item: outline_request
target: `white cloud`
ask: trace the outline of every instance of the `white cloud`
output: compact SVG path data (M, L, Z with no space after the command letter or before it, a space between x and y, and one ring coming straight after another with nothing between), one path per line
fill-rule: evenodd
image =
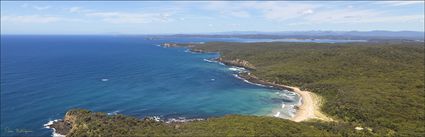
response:
M235 17L246 18L251 16L248 12L244 11L230 11L226 14L229 14Z
M25 8L29 7L29 4L25 3L23 4L19 7Z
M209 11L217 12L223 16L228 16L242 18L246 18L251 17L251 15L246 8L246 7L239 5L233 4L229 2L225 1L211 1L213 2L209 2L202 8Z
M271 1L265 2L239 2L235 3L229 2L218 1L216 2L211 2L207 4L207 10L219 11L223 15L234 17L250 17L257 13L262 17L271 21L285 22L286 21L295 20L307 22L311 22L308 24L327 23L363 23L394 22L411 22L423 20L423 15L395 15L389 14L381 10L375 10L371 9L367 10L349 5L344 7L338 8L328 5L324 5L316 3L292 2ZM423 4L423 1L386 1L378 3L388 5L397 6L417 4ZM289 23L289 25L305 25L305 23Z
M422 5L422 6L424 5L424 1L381 1L379 2L378 3L378 4L382 4L390 6L399 6L412 5L419 4L417 5Z
M296 22L294 23L290 23L286 25L290 26L294 26L307 25L311 25L311 23L309 22Z
M377 16L381 14L379 13L367 10L356 10L348 9L344 9L342 10L332 10L320 11L315 14L311 15L308 16L303 19L305 19L312 22L321 23L325 23L323 22L330 23L337 23L354 22L358 22L367 20Z
M237 3L221 1L215 1L207 4L204 9L210 10L211 11L215 11L225 16L237 17L242 18L252 17L256 13L261 13L263 17L270 20L279 21L283 21L289 19L296 18L305 15L312 14L316 11L314 9L320 6L316 5L290 2L277 2L273 1L265 2L237 2Z
M307 4L296 3L288 2L268 2L264 3L260 3L256 4L255 8L261 10L266 19L281 21L292 19L304 16L304 15L313 14L315 9L319 7L319 5Z
M237 28L241 27L241 24L235 23L230 23L232 24L228 24L226 25L232 28Z
M35 5L31 5L27 3L23 3L25 4L20 5L20 7L25 8L31 8L37 10L46 10L51 8L51 6L43 6Z
M51 5L40 6L25 3L17 6L19 7L38 12L34 10L44 10L52 13L48 15L34 15L34 14L6 16L2 15L1 22L26 23L84 22L89 22L93 24L101 24L110 23L134 25L145 23L160 23L178 21L181 23L200 23L206 28L210 27L213 28L237 28L243 26L251 26L258 27L258 24L273 24L291 26L314 27L321 25L329 26L329 24L337 26L350 25L354 27L361 25L370 25L368 23L381 23L384 25L393 25L398 23L413 24L423 24L424 20L423 13L400 12L396 9L409 8L400 6L419 4L423 4L423 1L393 1L353 3L345 3L347 2L322 4L317 2L286 2L278 1L256 2L255 1L245 2L214 1L212 2L175 2L167 5L151 6L121 10L113 10L109 8L95 7L99 9L91 9L90 5L72 6L60 9ZM371 5L379 8L371 8L370 5L364 7L363 3L373 4ZM73 13L72 15L68 14L61 14L64 12ZM378 3L381 5L372 5ZM58 9L62 10L57 13ZM386 8L382 7L389 6Z
M69 11L67 12L74 13L83 13L92 12L93 10L82 8L84 7L71 7L65 10Z
M50 6L35 6L37 5L33 6L34 9L39 10L45 10L50 8Z
M279 21L281 22L295 19L301 22L291 23L287 24L291 26L300 25L308 25L320 23L385 23L392 22L390 23L399 22L419 22L424 20L424 16L419 14L417 15L391 15L386 12L378 10L370 10L358 9L351 5L345 8L335 8L329 9L329 6L325 5L315 4L302 3L290 2L280 2L273 1L269 2L248 2L243 4L231 6L231 7L240 6L235 9L249 10L247 9L255 9L261 12L263 17L272 21ZM390 1L386 4L390 3L394 5L407 5L414 4L423 3L423 1L410 1L404 2L394 1ZM302 22L308 22L309 23L300 23Z
M169 13L135 13L117 12L94 12L90 13L87 13L86 16L93 17L98 17L102 20L109 23L142 23L161 22L168 22L174 20L169 17L173 14Z
M302 11L302 14L313 14L315 12L311 9L307 9L309 10Z
M50 23L62 21L67 21L72 22L83 21L79 19L71 19L54 16L42 15L25 15L21 16L9 15L3 16L2 14L1 18L1 22L4 23Z
M68 9L69 12L74 13L79 13L80 12L82 8L80 7L72 7Z
M309 22L320 23L373 23L390 22L394 23L395 22L413 22L425 19L423 15L388 15L384 12L381 11L365 10L341 9L343 10L329 10L318 12L314 14L305 17L304 19Z

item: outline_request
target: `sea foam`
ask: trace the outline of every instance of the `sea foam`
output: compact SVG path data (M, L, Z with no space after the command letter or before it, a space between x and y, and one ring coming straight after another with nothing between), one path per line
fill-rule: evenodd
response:
M117 112L121 112L117 110L118 111L115 111L107 113L107 115L117 115L119 113Z
M52 137L65 137L67 136L57 133L56 134L56 129L54 128L49 127L55 122L57 122L62 119L55 119L57 120L52 120L42 126L44 126L44 128L51 129L53 130L52 135Z
M273 116L278 117L280 116L280 112L278 112Z
M208 62L213 63L215 63L218 62L211 59L204 59L202 60Z
M240 73L244 72L247 72L245 68L239 67L231 67L227 69L230 69L228 70L235 71Z
M267 86L260 84L251 82L243 78L236 74L233 74L233 76L239 79L244 81L245 82L250 84L259 86L263 87L267 87Z
M200 121L205 119L200 118L196 118L188 119L184 117L179 117L177 118L170 118L165 122L168 123L181 123L195 121Z

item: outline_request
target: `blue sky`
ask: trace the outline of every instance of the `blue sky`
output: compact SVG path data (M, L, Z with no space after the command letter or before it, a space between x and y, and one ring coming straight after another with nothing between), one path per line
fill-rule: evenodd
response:
M254 1L243 2L215 1L192 2L188 1L160 2L138 1L120 2L51 2L47 1L43 2L9 2L1 1L1 34L8 34L158 34L191 33L223 32L230 31L291 31L324 30L344 31L357 30L361 31L376 30L388 30L397 31L401 30L424 31L424 1L367 1L357 2L353 1L341 2L302 2L268 1L264 2Z

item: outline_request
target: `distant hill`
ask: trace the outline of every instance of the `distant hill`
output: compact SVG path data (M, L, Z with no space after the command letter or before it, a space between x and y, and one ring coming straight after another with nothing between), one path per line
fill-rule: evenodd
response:
M366 40L375 39L395 39L418 40L424 40L424 36L425 32L417 31L387 31L378 30L374 31L291 31L271 32L249 31L236 31L224 32L210 33L188 34L178 34L175 36L192 36L215 37L232 37L253 38L295 38L318 39L368 39Z

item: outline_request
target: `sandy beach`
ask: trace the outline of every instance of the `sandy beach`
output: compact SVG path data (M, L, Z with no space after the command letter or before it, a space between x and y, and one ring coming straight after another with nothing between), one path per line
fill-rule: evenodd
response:
M332 119L322 113L320 109L320 105L321 105L323 100L320 96L308 91L303 91L299 88L285 85L278 84L262 80L255 76L250 73L245 73L243 74L239 74L239 76L251 82L260 84L272 86L277 88L292 91L300 95L301 99L301 103L298 107L298 109L293 118L289 119L298 122L309 120L312 119L317 119L327 121L333 121Z
M301 103L298 107L298 109L294 116L290 120L297 122L305 121L308 120L313 119L317 119L325 121L333 121L333 119L332 119L321 112L320 106L321 106L323 100L320 96L308 91L303 91L299 88L285 85L277 84L276 83L262 80L248 72L249 73L241 73L236 76L251 82L263 85L267 85L281 89L289 90L294 92L298 94L301 98ZM214 59L217 61L229 66L233 66L242 67L249 70L255 69L255 66L251 64L247 61L239 59L233 60L226 60L220 57L221 58ZM193 46L189 48L193 51L200 52L205 52L205 51L193 48Z
M301 99L301 105L298 106L298 109L295 115L291 120L298 122L305 121L311 119L318 119L326 121L332 121L332 119L323 114L320 110L321 100L321 98L317 95L313 93L308 91L304 91L300 90L301 89L297 87L293 87L285 85L280 85L278 86L284 87L290 89L300 95Z

